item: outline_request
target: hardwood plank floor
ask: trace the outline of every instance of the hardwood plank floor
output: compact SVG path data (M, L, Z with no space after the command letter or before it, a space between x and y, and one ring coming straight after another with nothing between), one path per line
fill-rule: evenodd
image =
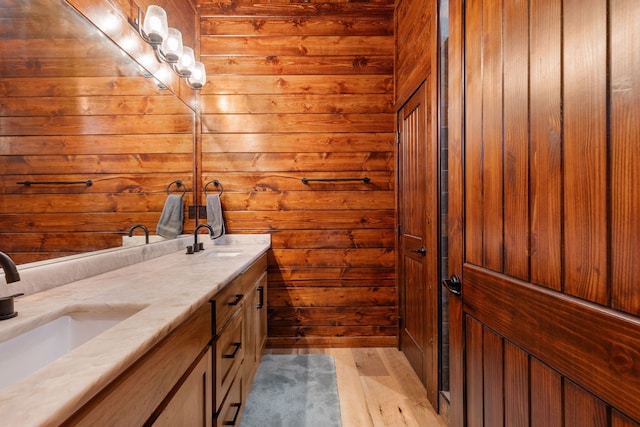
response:
M280 349L265 349L265 354L308 354L323 353L333 356L336 366L336 372L343 427L378 427L382 426L397 427L444 427L448 424L434 410L426 398L426 391L409 364L403 353L394 348L292 348Z

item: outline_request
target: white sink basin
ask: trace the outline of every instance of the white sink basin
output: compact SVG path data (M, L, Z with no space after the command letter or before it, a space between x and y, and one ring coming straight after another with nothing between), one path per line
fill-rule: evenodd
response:
M0 388L14 383L42 368L139 311L142 307L128 307L89 308L85 307L81 310L73 309L64 312L58 317L6 341L0 343Z
M242 254L242 252L236 251L230 251L210 250L206 250L206 254L207 256L218 257L233 257Z

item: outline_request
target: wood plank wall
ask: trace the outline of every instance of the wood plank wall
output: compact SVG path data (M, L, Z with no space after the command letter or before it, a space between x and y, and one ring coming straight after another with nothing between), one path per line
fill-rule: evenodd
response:
M272 233L272 248L269 259L269 346L390 346L396 344L395 204L394 197L395 173L393 67L394 59L393 2L307 2L301 3L236 1L216 2L200 1L202 62L207 66L209 84L202 90L202 184L217 178L223 185L222 203L229 233ZM371 183L353 182L301 183L301 178L371 178Z
M92 29L64 2L3 0L0 4L3 19L0 48L0 163L2 196L0 200L0 250L8 252L17 263L22 263L121 245L121 237L134 223L142 223L154 231L166 197L166 187L173 180L182 179L188 188L193 189L194 113L167 91L161 91L96 31ZM94 185L50 185L26 187L15 183L25 181L92 181ZM192 204L192 194L186 193L185 205ZM195 222L187 220L185 228L192 229Z
M463 287L466 333L467 386L466 390L468 425L477 425L636 425L640 420L640 370L640 292L637 260L640 255L638 216L640 204L638 185L640 94L640 3L634 0L607 1L553 0L481 0L465 3L466 11L464 184L465 192L465 261Z

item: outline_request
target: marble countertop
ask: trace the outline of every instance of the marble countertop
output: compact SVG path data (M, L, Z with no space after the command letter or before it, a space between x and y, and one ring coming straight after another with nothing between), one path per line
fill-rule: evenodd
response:
M124 309L139 310L118 324L24 379L0 389L0 419L3 425L36 426L58 425L79 408L144 354L232 280L244 271L270 247L270 235L237 235L237 238L225 236L220 240L200 239L205 245L205 251L186 256L183 243L182 249L61 285L32 293L15 301L15 310L20 314L15 318L0 322L0 342L53 319L68 311ZM219 256L224 251L234 252L234 256ZM132 251L149 250L144 247L126 249ZM63 272L65 267L63 262L56 267ZM103 258L98 261L102 266L107 261Z

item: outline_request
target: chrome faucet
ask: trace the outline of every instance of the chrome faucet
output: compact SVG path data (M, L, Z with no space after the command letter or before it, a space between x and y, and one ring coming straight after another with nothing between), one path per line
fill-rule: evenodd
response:
M194 244L192 250L192 252L199 252L200 250L204 250L204 248L203 243L199 243L198 240L198 231L203 227L208 229L209 233L209 235L213 237L214 233L214 232L213 228L208 224L204 223L199 225L194 229ZM190 252L189 251L189 246L187 249L187 253L192 253Z
M0 265L4 271L5 276L7 284L14 282L20 281L20 276L18 272L17 268L15 264L7 254L0 252Z
M142 228L145 234L145 244L148 244L149 242L149 232L146 226L142 224L136 224L129 229L128 236L132 238L133 232L136 228Z

